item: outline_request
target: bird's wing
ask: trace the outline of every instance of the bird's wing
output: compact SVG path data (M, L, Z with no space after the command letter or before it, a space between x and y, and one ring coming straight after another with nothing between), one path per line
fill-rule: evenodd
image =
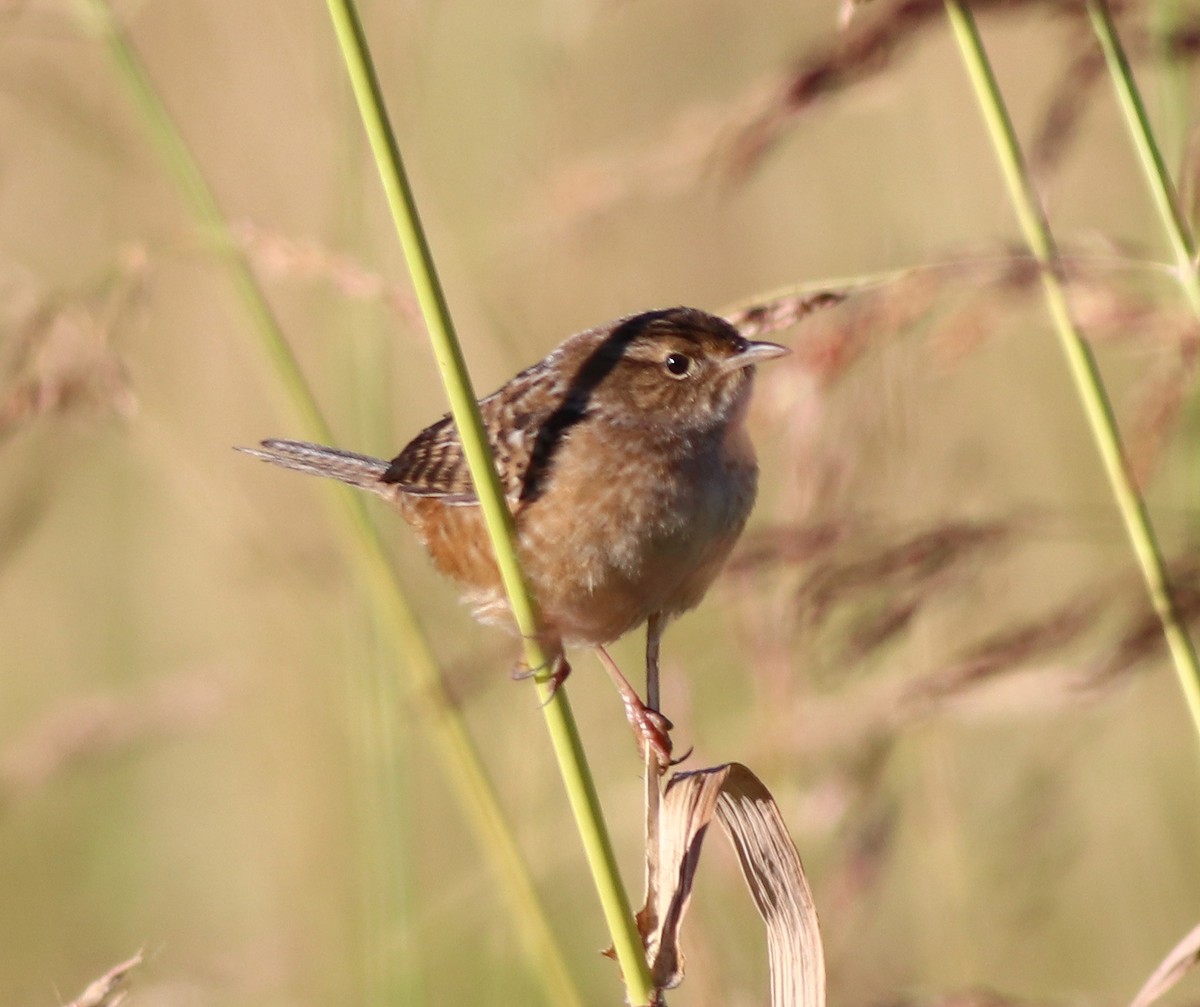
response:
M392 460L381 478L382 482L396 485L406 493L419 496L438 497L449 503L474 503L476 499L458 435L450 416L446 415L422 431Z
M511 507L521 500L530 463L539 442L539 433L555 412L556 403L542 363L518 375L501 389L480 402L481 411L503 490ZM391 462L381 479L413 495L435 497L452 504L475 504L477 499L457 430L450 416L446 415L419 433Z

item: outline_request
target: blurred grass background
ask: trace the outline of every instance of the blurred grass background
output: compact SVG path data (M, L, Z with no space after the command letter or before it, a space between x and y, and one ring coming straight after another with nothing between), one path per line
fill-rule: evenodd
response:
M760 504L740 562L665 639L665 707L697 766L738 758L772 786L805 857L826 931L833 999L848 1004L928 1000L977 989L1028 1002L1121 1003L1198 915L1197 749L1173 678L1148 632L1141 587L1036 292L999 259L1017 234L956 50L936 16L878 73L815 101L736 182L731 150L798 64L839 46L836 7L665 2L488 5L448 2L362 5L366 27L477 386L488 391L574 331L633 310L685 302L715 310L786 285L951 261L953 268L883 285L780 336L799 352L763 373L754 421L764 471ZM54 1003L144 945L135 1004L510 1003L541 996L499 894L383 651L331 520L327 488L252 464L229 450L296 425L208 239L190 221L105 53L67 4L46 0L0 9L0 893L0 1003ZM445 408L322 4L122 3L116 8L243 242L342 446L387 456ZM1127 430L1139 433L1152 514L1194 598L1195 423L1186 407L1196 327L1167 277L1127 261L1166 260L1166 251L1105 81L1078 92L1076 134L1042 188L1062 244L1088 252L1076 293ZM599 916L531 692L507 681L514 642L473 624L398 521L376 508L402 577L459 694L588 1003L619 997ZM753 1004L765 998L764 944L731 856L710 843L686 937L689 977L672 1004ZM1034 136L1087 30L1043 4L981 14L981 26L1022 137ZM640 767L611 686L583 654L570 689L631 889L639 879ZM1137 67L1173 164L1182 159L1192 100L1188 68L1142 60ZM888 15L883 4L862 11L850 31ZM1147 12L1136 8L1127 31L1146 40ZM629 640L617 655L635 669L641 642Z

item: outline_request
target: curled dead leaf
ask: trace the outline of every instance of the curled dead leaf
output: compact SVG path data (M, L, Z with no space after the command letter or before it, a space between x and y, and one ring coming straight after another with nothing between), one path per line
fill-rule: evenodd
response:
M744 877L767 930L771 1002L776 1007L825 1007L824 957L815 907L799 856L771 793L745 765L732 763L672 777L662 802L655 884L651 885L651 900L639 915L654 983L658 989L670 989L682 981L684 959L678 938L695 880L703 841L714 816L732 843Z
M1156 1002L1171 989L1190 971L1200 962L1200 924L1187 934L1167 955L1147 980L1132 1001L1130 1007L1149 1007Z

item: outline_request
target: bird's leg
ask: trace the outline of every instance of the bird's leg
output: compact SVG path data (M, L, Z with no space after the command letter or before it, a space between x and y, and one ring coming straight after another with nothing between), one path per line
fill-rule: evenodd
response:
M660 644L664 623L661 613L653 613L648 617L646 644L646 665L647 693L646 706L657 713L660 705L660 685L659 662Z
M660 712L660 682L659 659L661 637L666 625L666 617L661 613L653 613L649 618L647 624L646 656L647 696L645 706L649 714L667 724L669 729L674 725ZM676 759L660 762L658 769L659 776L668 768L679 764L690 756L693 749L689 748L683 755Z
M662 628L666 622L661 612L653 612L646 623L646 705L658 714L661 700L659 698L659 643L662 639Z
M644 754L649 750L657 758L660 765L664 767L670 764L671 743L669 733L673 726L669 720L656 710L649 708L640 698L637 692L625 677L603 646L596 646L596 653L608 672L624 704L627 719L634 730L640 752Z

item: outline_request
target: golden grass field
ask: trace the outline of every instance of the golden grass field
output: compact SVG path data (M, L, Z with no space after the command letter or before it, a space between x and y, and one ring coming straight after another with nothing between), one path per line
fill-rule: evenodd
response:
M364 3L362 16L477 388L486 393L573 332L635 310L685 303L722 313L797 283L853 293L773 337L796 352L762 370L751 424L763 467L759 504L740 551L704 603L666 633L664 703L690 767L744 761L772 788L804 858L824 928L831 1000L843 1007L904 1003L1121 1005L1200 914L1200 780L1197 741L1047 315L958 53L937 4L866 4L842 30L837 5L718 2ZM304 434L210 229L196 223L84 2L15 0L0 10L0 1005L64 1004L109 967L144 949L128 1003L153 1006L534 1003L544 996L503 893L406 689L405 667L367 605L329 486L253 463L230 446ZM389 457L446 405L322 3L117 2L115 14L195 157L342 447ZM981 4L978 20L1062 250L1075 315L1092 341L1188 616L1198 613L1196 318L1163 264L1171 258L1106 77L1085 62L1093 44L1085 19L1058 4ZM396 568L490 773L585 1004L621 1002L619 981L532 690L509 681L516 641L474 624L396 518L372 500ZM688 979L669 1001L688 1007L766 1002L765 943L732 855L710 841L687 926ZM629 889L640 884L641 767L614 692L593 657L579 653L569 688ZM1131 4L1121 24L1165 154L1190 201L1196 165L1188 144L1196 100L1188 35L1165 61L1155 40L1193 7ZM636 672L642 643L630 637L614 653Z

